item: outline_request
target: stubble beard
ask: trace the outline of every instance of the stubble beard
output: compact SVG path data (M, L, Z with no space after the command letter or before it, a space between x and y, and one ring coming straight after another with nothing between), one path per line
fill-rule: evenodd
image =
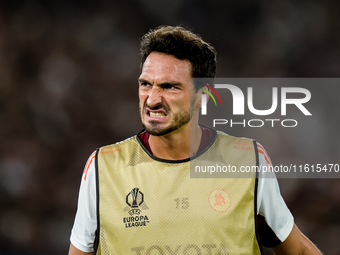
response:
M162 136L170 133L177 130L183 126L189 123L193 116L194 112L193 108L196 101L192 100L191 100L189 109L186 109L181 112L176 112L178 113L174 114L173 118L170 123L166 127L162 127L163 124L161 124L157 121L151 121L146 124L143 121L141 109L139 106L140 115L143 127L148 133L154 136ZM154 108L161 109L165 109L167 114L170 112L167 107L163 106L159 106ZM143 108L146 109L146 107Z

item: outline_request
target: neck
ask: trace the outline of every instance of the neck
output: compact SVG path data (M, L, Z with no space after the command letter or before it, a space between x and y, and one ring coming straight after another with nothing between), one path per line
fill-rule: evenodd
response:
M162 159L173 160L180 160L189 158L195 155L199 148L202 135L202 131L198 124L194 125L190 125L190 122L179 129L168 134L163 136L154 136L150 135L149 141L150 147L153 152L154 156Z

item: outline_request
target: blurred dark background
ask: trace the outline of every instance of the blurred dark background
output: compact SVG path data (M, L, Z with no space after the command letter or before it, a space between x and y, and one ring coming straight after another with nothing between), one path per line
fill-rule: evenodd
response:
M67 254L70 234L75 214L81 174L87 158L97 147L116 142L136 134L141 128L138 111L139 40L143 34L160 25L182 25L192 29L215 47L218 53L218 77L340 77L340 3L336 1L274 1L236 0L232 1L178 0L167 1L147 0L108 1L52 0L0 1L0 234L0 254L13 255ZM280 179L282 193L300 228L325 254L340 255L340 184L339 179ZM319 106L322 112L333 111L332 129L324 131L337 134L333 140L324 142L321 146L312 143L310 147L322 151L322 146L338 143L339 112L340 102L324 100ZM287 136L278 136L274 133L261 135L274 138L262 142L274 162L280 157L289 159L291 150L279 150L276 145L282 143L287 144ZM334 146L334 155L340 155L339 146ZM319 129L318 122L310 128ZM340 87L333 96L337 97Z

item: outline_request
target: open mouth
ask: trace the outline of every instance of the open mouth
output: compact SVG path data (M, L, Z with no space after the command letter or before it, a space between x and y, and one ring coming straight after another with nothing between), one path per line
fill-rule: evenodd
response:
M167 115L164 111L160 110L154 111L147 110L147 115L148 115L152 118L163 118L167 116Z
M149 112L149 116L152 117L160 118L165 117L165 114L161 112Z

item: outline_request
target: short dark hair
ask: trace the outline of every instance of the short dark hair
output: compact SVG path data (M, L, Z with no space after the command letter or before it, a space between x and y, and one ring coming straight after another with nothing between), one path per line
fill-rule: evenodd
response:
M212 46L201 39L201 37L179 26L174 27L172 26L162 26L150 31L142 37L140 50L141 58L141 69L146 59L151 52L159 52L172 55L181 60L185 59L190 61L193 67L192 74L192 78L214 78L216 71L216 51ZM196 88L201 86L195 84Z

